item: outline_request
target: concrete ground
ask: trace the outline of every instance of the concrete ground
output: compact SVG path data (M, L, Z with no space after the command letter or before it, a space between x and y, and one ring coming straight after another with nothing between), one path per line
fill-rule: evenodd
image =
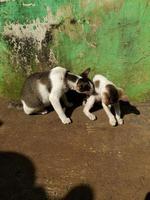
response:
M14 109L8 109L8 102L0 98L0 191L0 200L46 200L50 199L77 200L150 200L150 107L150 103L143 103L129 104L125 102L121 105L125 123L121 126L111 127L108 122L106 115L101 108L93 112L97 115L97 121L91 121L83 114L81 106L66 113L71 116L72 124L64 126L58 118L57 114L53 111L44 116L38 115L27 116L21 111Z

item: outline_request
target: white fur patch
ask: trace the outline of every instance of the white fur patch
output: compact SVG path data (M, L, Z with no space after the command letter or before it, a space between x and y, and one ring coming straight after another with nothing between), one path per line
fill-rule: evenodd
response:
M50 81L51 79L52 86L52 90L51 92L55 91L55 94L58 93L58 96L61 96L65 91L66 89L67 91L66 84L64 84L66 72L67 70L65 68L59 67L55 67L55 68L51 70L51 72L49 76ZM60 94L61 92L61 95Z
M41 97L42 102L45 104L49 104L49 92L45 84L43 84L39 82L37 88L38 86L38 90Z
M31 108L28 106L26 104L22 99L21 101L23 105L24 112L29 115L30 114L32 114L34 110L34 108Z
M105 77L102 75L95 75L93 79L93 82L98 81L100 81L100 84L98 88L95 88L96 93L99 95L101 96L99 97L102 97L102 93L104 92L108 92L106 90L106 86L109 84L116 86L114 84Z
M66 72L67 70L65 68L59 67L55 67L57 68L52 69L50 74L49 77L51 81L52 87L52 89L49 96L49 100L51 103L53 107L57 113L62 122L62 123L67 124L71 123L71 120L67 117L66 116L60 103L60 99L65 92L68 88L67 89L65 82L64 84Z

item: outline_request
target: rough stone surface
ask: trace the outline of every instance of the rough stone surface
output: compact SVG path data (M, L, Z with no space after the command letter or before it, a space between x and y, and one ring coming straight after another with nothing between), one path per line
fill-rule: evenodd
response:
M94 112L98 116L96 121L89 121L84 115L81 107L76 108L73 112L66 112L71 115L73 123L69 125L63 125L58 118L55 111L43 116L38 115L30 116L25 115L22 111L18 111L14 109L7 109L7 102L1 99L0 102L0 117L1 121L0 130L0 172L2 180L0 183L0 195L5 199L26 200L24 199L40 200L54 199L79 200L148 200L149 197L147 193L150 192L150 131L150 103L143 103L131 105L123 104L122 109L124 112L124 125L115 127L111 127L108 123L109 122L102 108Z

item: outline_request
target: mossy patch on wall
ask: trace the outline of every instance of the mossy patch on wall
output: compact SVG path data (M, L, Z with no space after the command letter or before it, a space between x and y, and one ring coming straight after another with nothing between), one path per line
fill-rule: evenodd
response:
M14 99L19 98L20 94L21 87L25 78L25 75L19 71L17 72L11 64L11 53L8 49L8 48L4 42L4 41L1 40L0 43L0 94L9 98L13 98Z

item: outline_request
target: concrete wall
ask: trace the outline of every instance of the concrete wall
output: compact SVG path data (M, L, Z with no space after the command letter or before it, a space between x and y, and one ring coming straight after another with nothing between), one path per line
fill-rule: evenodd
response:
M148 0L59 0L56 1L52 0L19 0L17 1L9 1L0 3L0 30L1 34L0 47L0 87L1 95L9 96L14 98L19 96L20 88L25 77L34 71L47 69L59 64L68 68L75 72L80 73L84 67L92 67L91 77L96 73L100 73L104 74L120 86L124 88L126 92L132 100L144 100L149 99L150 93L150 28L150 1Z

